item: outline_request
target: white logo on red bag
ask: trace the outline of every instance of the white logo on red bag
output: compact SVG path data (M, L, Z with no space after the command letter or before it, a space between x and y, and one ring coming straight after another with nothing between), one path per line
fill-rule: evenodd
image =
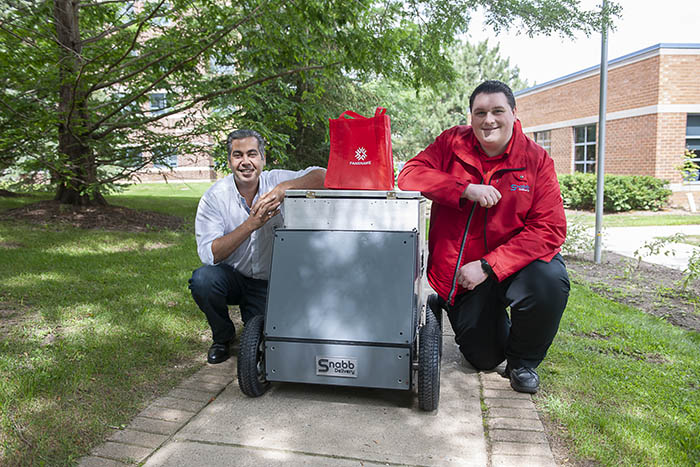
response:
M367 157L368 155L366 149L363 147L359 147L355 152L355 157L359 162L354 162L352 161L348 163L351 165L371 165L371 161L364 161Z

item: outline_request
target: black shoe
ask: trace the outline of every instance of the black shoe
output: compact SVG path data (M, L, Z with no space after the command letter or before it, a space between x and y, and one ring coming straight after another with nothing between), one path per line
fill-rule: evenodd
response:
M535 369L524 367L516 368L511 370L507 364L506 368L506 372L509 376L511 386L515 391L520 392L533 394L537 392L539 388L539 377Z
M208 352L207 359L208 363L212 364L216 364L221 363L227 360L231 355L231 345L233 342L233 340L226 343L213 343L210 348Z
M510 365L508 362L502 374L501 372L501 376L506 379L510 379L510 374L511 370Z

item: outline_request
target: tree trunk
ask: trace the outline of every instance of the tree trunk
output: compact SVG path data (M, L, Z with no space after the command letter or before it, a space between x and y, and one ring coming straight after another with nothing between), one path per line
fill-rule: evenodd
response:
M86 106L87 96L84 85L78 78L82 62L78 13L78 2L74 0L54 0L54 15L60 54L59 69L61 80L58 104L59 123L58 128L58 151L63 164L57 174L58 185L55 199L65 204L83 205L94 204L107 205L106 201L100 192L97 180L97 169L94 156L81 137L81 132L86 128L87 116Z

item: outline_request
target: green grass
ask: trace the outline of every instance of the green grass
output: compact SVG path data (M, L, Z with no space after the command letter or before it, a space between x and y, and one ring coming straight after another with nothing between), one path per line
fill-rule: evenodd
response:
M186 285L192 270L200 265L192 231L128 233L41 227L12 223L0 223L0 375L0 465L69 465L103 439L111 427L125 424L155 396L166 392L203 363L209 334L205 319L192 300ZM112 203L164 211L169 206L192 222L201 190L185 195L149 197L142 187L139 192L109 197ZM0 198L0 206L6 208L16 205L15 199Z
M15 223L0 223L0 400L0 465L70 465L104 439L111 427L125 424L157 394L163 394L203 363L209 336L208 326L187 291L187 278L198 265L192 228L176 232L123 233L29 226ZM694 465L700 461L700 338L697 333L686 332L636 310L617 305L574 283L561 329L541 369L543 389L536 399L539 406L564 426L576 456L609 465ZM154 184L137 186L108 198L112 204L179 214L192 224L198 199L209 184L177 185ZM0 198L0 210L32 202L38 198Z
M692 213L685 214L661 212L634 212L628 213L603 214L603 227L623 227L646 226L692 225L700 224L700 213ZM584 211L567 211L567 220L570 222L577 222L587 226L595 226L595 213Z
M196 183L179 183L159 184L153 183L129 186L123 193L106 197L109 203L135 209L159 212L180 216L191 221L189 225L193 227L194 217L198 200L213 183L209 182L200 182Z
M537 404L555 420L563 425L577 456L583 459L592 459L605 465L696 466L700 461L700 339L700 334L683 330L640 311L604 299L584 287L575 284L556 339L540 369L544 389L536 398Z

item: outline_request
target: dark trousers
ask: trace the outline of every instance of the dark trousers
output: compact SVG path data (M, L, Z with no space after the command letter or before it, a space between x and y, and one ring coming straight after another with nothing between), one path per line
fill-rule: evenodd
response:
M239 305L244 324L255 315L263 315L265 311L268 281L264 280L248 278L229 265L219 264L215 266L205 265L194 271L189 281L189 287L195 301L206 317L212 330L213 342L218 343L225 343L235 338L235 329L228 312L228 305Z
M560 320L567 303L570 287L568 275L562 257L558 254L549 262L537 260L500 283L490 278L472 290L456 297L454 306L446 307L451 324L455 332L455 339L467 361L477 370L492 369L506 359L514 369L523 366L535 368L541 363L557 332ZM510 306L510 318L505 310Z

